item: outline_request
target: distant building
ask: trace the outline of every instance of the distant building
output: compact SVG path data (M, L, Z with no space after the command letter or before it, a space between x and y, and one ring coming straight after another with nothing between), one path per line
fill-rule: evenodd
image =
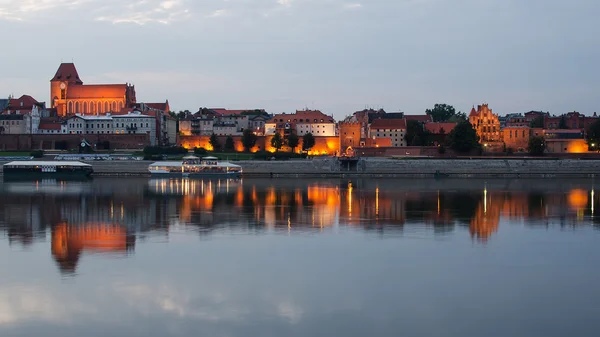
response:
M500 130L500 123L498 115L493 113L492 109L489 109L488 104L483 104L478 106L476 111L474 107L469 114L469 121L470 123L476 131L481 143L483 144L487 142L502 142L502 136Z
M405 137L406 133L406 119L376 119L370 124L369 129L369 138L373 140L377 140L383 138L389 138L393 147L406 147L406 141Z
M118 115L113 115L109 114L101 116L78 115L72 116L66 121L66 133L71 134L93 135L94 134L149 134L150 145L157 145L156 125L156 121L153 116L145 115L138 112L133 112L128 114Z
M434 145L441 145L445 144L448 134L456 127L457 123L441 122L433 122L424 124L425 130L429 132L432 138Z
M300 110L293 114L278 114L265 123L265 135L273 135L277 132L283 135L289 134L294 130L298 136L302 136L306 134L310 133L314 136L319 136L328 137L337 136L336 127L336 123L332 116L328 116L320 111L318 110Z
M117 112L136 103L136 99L135 86L128 84L84 84L80 78L74 64L72 63L62 63L59 67L54 76L50 81L50 86L51 108L56 108L58 116L65 116L73 114L92 115L99 115L111 112Z

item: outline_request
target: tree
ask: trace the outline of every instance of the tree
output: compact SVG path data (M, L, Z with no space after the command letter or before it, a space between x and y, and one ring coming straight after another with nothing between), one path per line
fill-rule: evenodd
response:
M600 120L597 121L590 125L589 129L587 131L587 141L589 150L594 151L600 151Z
M225 144L225 150L233 152L235 150L235 146L233 138L230 136L229 135L226 139Z
M561 118L559 122L558 129L568 129L568 128L565 116L563 116L565 115L561 116Z
M414 120L407 120L407 129L405 137L407 146L424 146L429 144L430 138L430 133L424 129L423 124L418 121Z
M530 126L532 128L543 128L544 126L544 116L542 115L540 115L533 120L531 121Z
M221 146L219 142L218 137L214 133L210 135L209 142L213 149L213 151L217 152L220 151Z
M466 113L461 112L457 112L456 114L450 117L447 121L447 122L454 123L458 123L469 120L468 119Z
M430 115L434 122L446 122L452 117L456 115L456 112L454 107L450 105L444 104L435 104L433 109L427 109L426 114Z
M314 136L311 134L313 133L308 133L304 135L303 136L302 149L305 151L307 151L314 147L316 142Z
M244 149L247 153L248 152L256 145L257 140L257 136L249 129L245 129L243 132L242 139L241 138Z
M295 152L295 148L298 147L299 143L299 138L295 132L292 132L291 134L287 136L287 144L292 150L292 152Z
M458 123L454 129L449 133L448 138L448 143L452 149L458 152L468 152L476 148L480 147L479 138L476 132L470 123L466 121Z
M284 144L284 140L280 134L277 131L273 137L272 137L270 142L272 147L276 149L276 152L278 152Z
M528 151L530 155L539 156L543 155L545 151L546 147L546 145L545 140L543 136L531 136L529 140L528 147Z

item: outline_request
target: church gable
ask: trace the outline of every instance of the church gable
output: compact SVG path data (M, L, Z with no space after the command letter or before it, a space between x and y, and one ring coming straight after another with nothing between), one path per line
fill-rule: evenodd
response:
M57 71L51 81L61 81L71 83L80 84L84 84L80 79L74 63L61 63Z

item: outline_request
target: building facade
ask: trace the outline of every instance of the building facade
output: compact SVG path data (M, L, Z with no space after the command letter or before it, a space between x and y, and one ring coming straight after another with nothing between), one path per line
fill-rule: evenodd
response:
M157 145L156 124L154 116L144 115L138 112L134 112L122 115L113 115L109 114L101 116L77 115L69 117L66 122L66 133L71 134L91 135L96 134L145 134L149 135L150 145Z
M265 124L265 135L271 136L278 132L283 135L289 134L293 131L300 136L310 133L314 136L325 137L333 137L337 136L337 132L336 123L332 116L328 116L320 111L318 110L299 110L292 114L278 114L274 116Z
M131 106L136 103L136 99L135 86L128 84L95 84L89 85L83 83L79 76L74 63L62 63L53 77L50 81L50 88L51 108L55 108L58 115L64 117L68 115L78 114L85 115L99 115L111 112L116 112Z
M469 118L470 123L476 131L480 142L485 145L486 142L502 142L502 137L500 127L500 123L498 115L493 113L492 109L489 109L488 104L478 105L477 110L473 108L470 113Z
M370 124L369 129L369 138L373 140L377 140L381 138L389 138L391 141L392 147L406 147L406 141L405 137L406 133L406 119L376 119Z

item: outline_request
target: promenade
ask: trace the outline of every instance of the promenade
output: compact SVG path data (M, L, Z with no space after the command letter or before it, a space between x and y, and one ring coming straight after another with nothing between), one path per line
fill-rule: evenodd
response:
M438 171L438 176L460 178L553 178L557 177L572 178L586 178L600 175L600 160L554 159L402 159L367 158L361 159L355 169L350 171L340 168L337 159L328 157L303 160L273 161L235 161L235 163L242 166L245 177L286 177L319 178L352 177L377 178L433 178ZM145 176L149 175L147 168L151 161L88 161L94 168L94 176ZM7 162L0 161L0 165Z

